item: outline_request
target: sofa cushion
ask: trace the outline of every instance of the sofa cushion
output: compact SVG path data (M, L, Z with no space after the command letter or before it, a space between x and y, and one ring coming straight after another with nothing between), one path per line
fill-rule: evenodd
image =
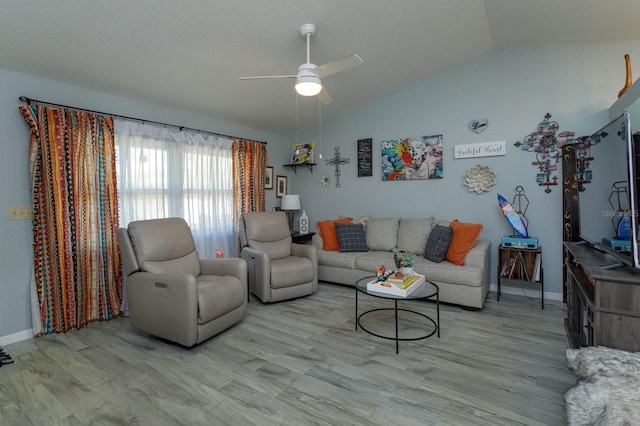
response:
M355 268L359 270L371 272L373 276L376 272L376 268L384 265L387 270L396 270L394 259L394 253L390 251L369 251L369 252L360 254L355 260Z
M353 218L352 223L359 224L361 224L366 228L367 221L371 218L371 215L365 215L355 218Z
M196 276L200 275L200 263L191 231L186 221L180 217L134 221L129 223L127 229L131 243L137 257L137 263L142 271L154 273L185 272Z
M243 215L244 229L243 236L244 243L254 249L263 251L268 254L271 260L285 258L291 255L291 233L286 216L285 212L248 212Z
M271 289L282 288L300 285L298 284L312 281L314 277L314 268L311 259L305 257L292 256L271 261Z
M233 276L200 275L196 278L198 289L198 324L204 324L221 316L233 310L242 305L246 298L243 286L237 278Z
M323 250L334 251L339 250L339 243L335 227L335 223L342 223L344 224L353 222L351 217L345 217L340 219L320 221L316 223L316 227L322 239L323 245Z
M320 250L317 251L318 263L320 265L324 265L334 267L350 269L356 269L356 258L364 253L358 252L341 253L337 251L330 251Z
M416 259L413 268L415 273L425 275L426 279L438 283L444 283L474 287L481 287L483 284L483 275L484 269L481 267L464 265L464 266L455 265L445 260L439 264L422 257Z
M367 252L367 247L364 226L361 224L348 224L336 223L335 225L339 246L339 252Z
M453 228L446 226L436 225L432 230L428 237L424 253L424 257L434 262L439 263L445 259L453 234Z
M146 272L162 274L175 273L188 273L196 276L200 275L200 260L197 251L193 251L193 252L181 258L162 261L154 261L148 260L141 263L141 270Z
M399 224L397 242L397 250L410 253L419 254L423 254L428 237L432 230L433 218L409 219L401 218Z
M398 230L400 219L398 218L372 218L367 221L366 232L366 240L368 249L375 251L392 251L397 245Z
M453 235L451 243L447 251L446 260L456 265L464 265L465 258L467 254L473 247L483 228L481 224L469 223L465 223L461 222L456 219L448 225L453 229Z

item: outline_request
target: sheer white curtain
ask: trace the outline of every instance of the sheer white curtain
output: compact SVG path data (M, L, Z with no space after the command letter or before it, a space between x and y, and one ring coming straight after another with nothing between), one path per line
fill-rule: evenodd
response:
M184 131L172 132L165 128L142 123L116 119L114 124L117 153L118 189L121 226L125 227L131 221L136 220L169 217L183 217L190 225L199 255L204 258L215 258L215 249L222 248L226 257L238 251L234 230L233 215L232 139Z

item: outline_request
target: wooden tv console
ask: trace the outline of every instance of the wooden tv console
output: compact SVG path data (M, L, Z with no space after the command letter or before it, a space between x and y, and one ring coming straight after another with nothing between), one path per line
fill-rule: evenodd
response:
M619 267L611 269L600 269L617 263L617 258L599 251L582 242L564 242L565 280L564 282L567 308L565 327L570 345L574 348L586 346L603 346L631 351L640 351L640 270L629 267Z

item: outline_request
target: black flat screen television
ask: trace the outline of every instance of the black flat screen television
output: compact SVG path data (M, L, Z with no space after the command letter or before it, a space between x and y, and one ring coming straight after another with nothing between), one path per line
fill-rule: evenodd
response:
M638 173L640 149L640 137L635 137L639 142L634 141L628 111L623 114L590 136L591 144L587 148L579 146L576 153L579 186L578 197L579 230L580 238L598 249L611 254L616 257L620 264L640 268L640 258L638 240ZM618 266L612 263L611 267Z

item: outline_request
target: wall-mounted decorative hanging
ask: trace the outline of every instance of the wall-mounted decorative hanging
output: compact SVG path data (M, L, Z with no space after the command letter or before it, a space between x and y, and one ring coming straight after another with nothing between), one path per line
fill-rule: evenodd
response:
M292 144L291 160L291 164L305 164L314 162L314 152L315 142L311 142L306 144Z
M469 129L473 132L478 134L481 133L488 128L489 122L488 118L485 118L481 119L471 120L468 124Z
M273 188L273 167L268 166L266 167L265 182L265 189L268 190L272 190Z
M594 159L591 153L591 146L595 145L600 140L595 140L588 136L583 136L578 138L577 139L575 145L575 156L577 177L578 191L584 191L585 189L584 185L590 183L592 178L592 172L589 168L590 164Z
M492 142L487 142L471 144L459 145L454 146L454 158L456 159L480 157L495 156L499 156L506 155L506 141L496 141Z
M370 138L368 139L362 139L357 141L358 170L358 177L368 177L373 175L372 168L373 170L372 151L372 139Z
M341 157L340 152L340 147L335 147L334 157L332 159L326 160L326 165L335 165L335 171L334 173L336 177L336 187L340 187L340 177L341 173L340 169L340 165L347 164L351 163L349 158Z
M277 198L281 198L282 196L287 194L287 192L288 180L286 176L278 175L276 178L276 196Z
M382 181L401 180L428 179L441 179L443 176L443 159L442 155L443 145L443 135L432 135L419 137L382 141L381 146L382 151L381 159Z
M324 186L328 186L329 182L329 177L325 175L324 174L321 178L321 184Z
M539 186L545 187L545 193L551 193L550 187L558 185L557 181L558 177L556 174L561 157L560 147L565 144L573 143L575 133L570 131L565 131L558 134L559 124L555 121L550 121L551 114L547 113L544 117L543 121L538 124L536 130L525 136L522 142L518 141L513 145L527 151L536 153L536 161L531 163L539 168L539 172L536 179Z
M527 210L529 205L529 200L525 193L525 189L519 185L515 187L515 192L514 197L511 204L515 208L517 214L521 217L527 228L529 227L529 220L526 215Z
M479 194L490 191L492 186L496 184L495 177L495 173L487 166L478 165L467 170L465 174L464 184L470 192L474 192Z

